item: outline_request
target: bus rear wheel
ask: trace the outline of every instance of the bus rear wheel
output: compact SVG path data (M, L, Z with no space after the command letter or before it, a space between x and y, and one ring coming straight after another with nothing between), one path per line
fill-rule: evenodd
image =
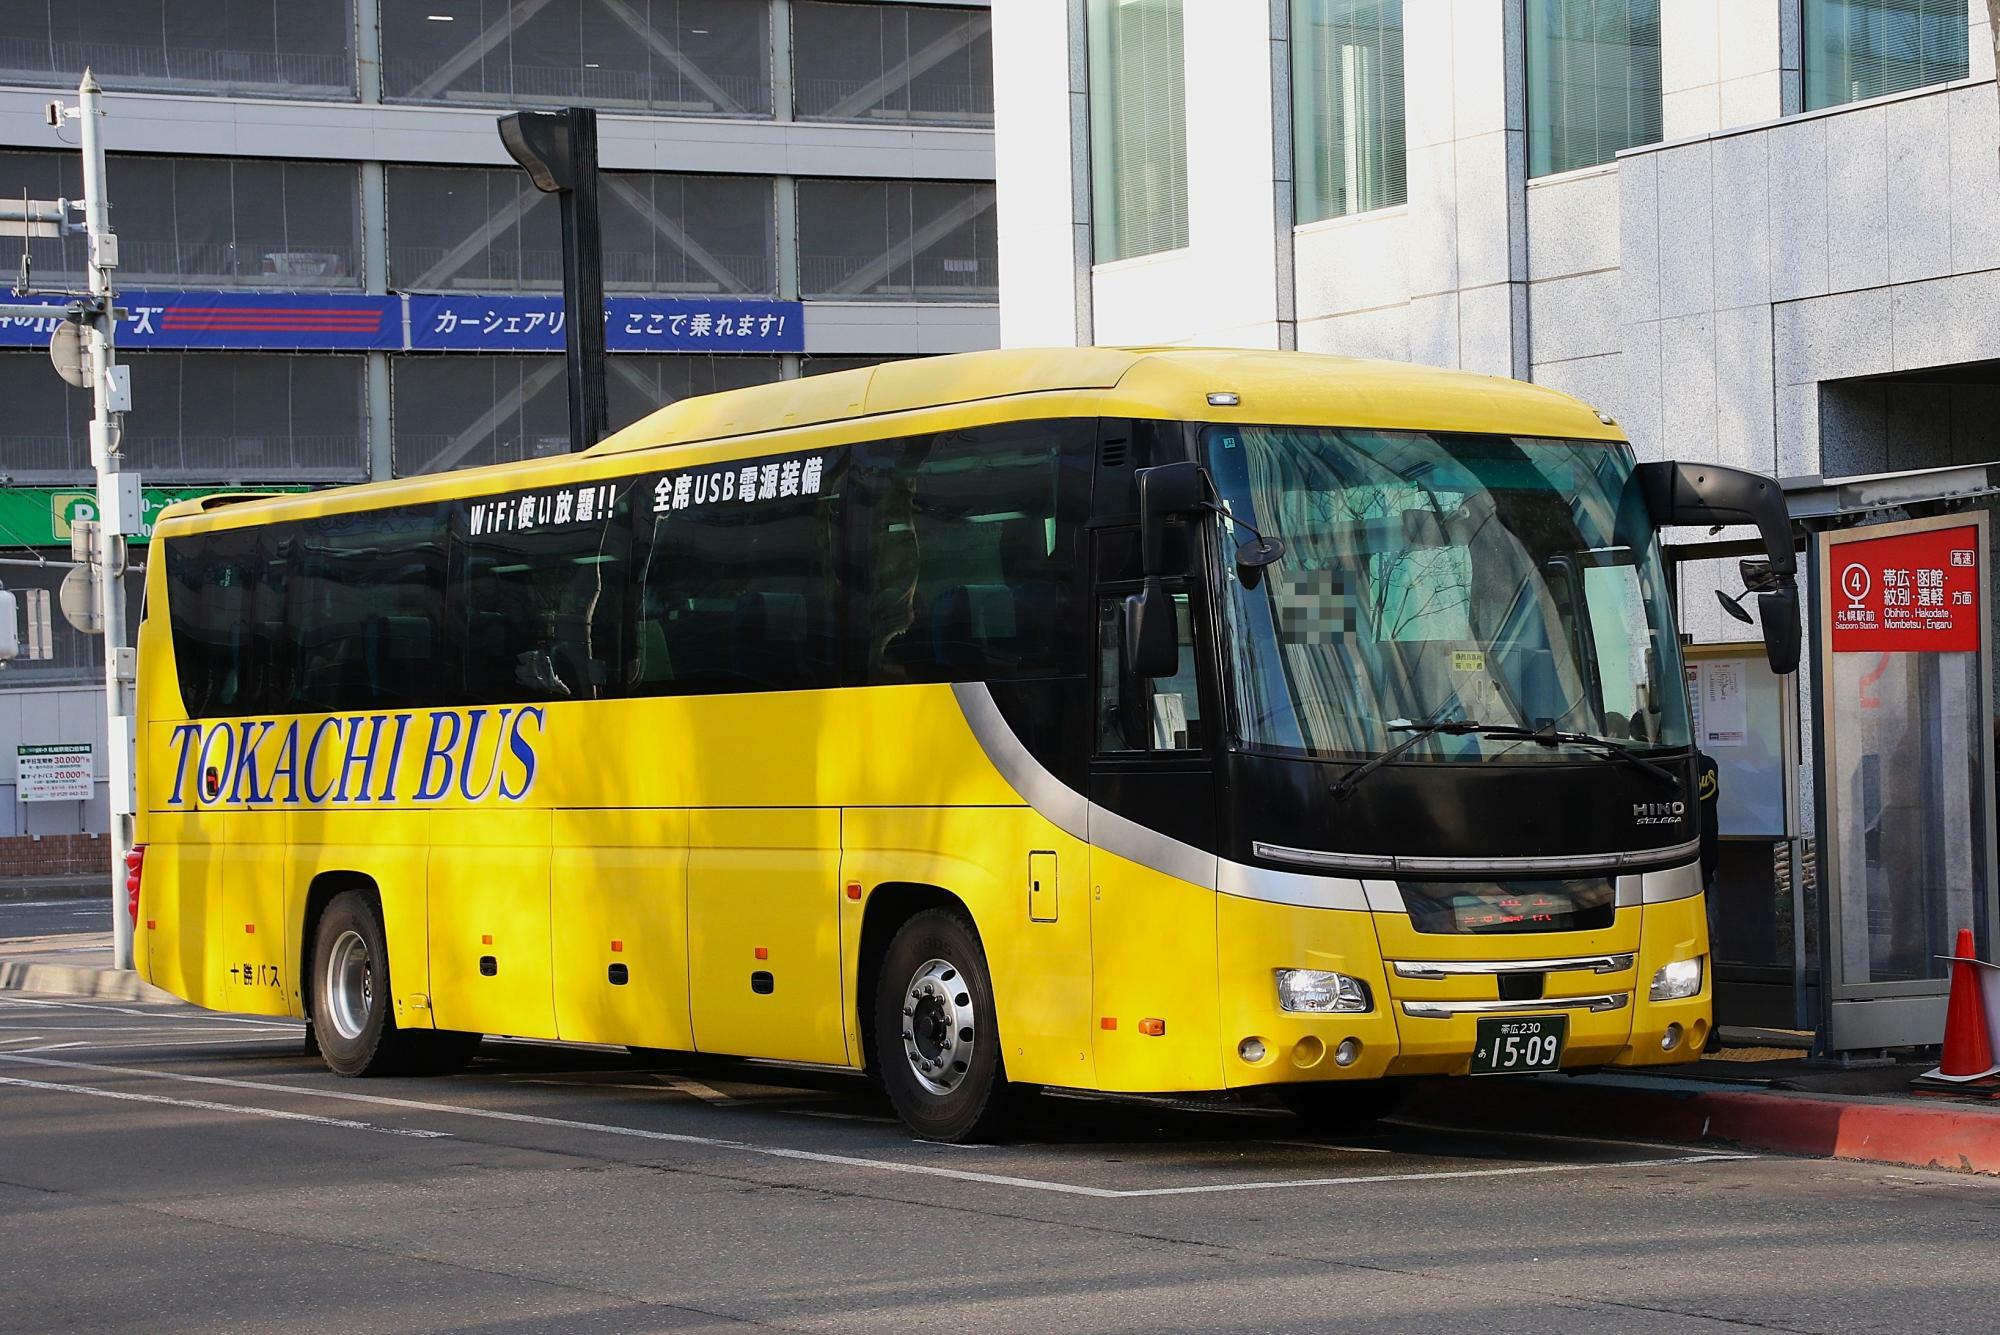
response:
M1013 1102L1001 1055L990 977L979 941L970 921L956 910L929 909L912 916L895 934L884 957L875 990L874 1047L884 1088L901 1119L921 1138L952 1142L988 1140L1003 1130Z
M327 1066L339 1075L358 1076L413 1073L446 1073L463 1069L474 1057L483 1036L472 1033L400 1030L394 1024L385 933L373 901L356 890L336 895L321 915L316 932L312 974L312 1023L314 1039Z

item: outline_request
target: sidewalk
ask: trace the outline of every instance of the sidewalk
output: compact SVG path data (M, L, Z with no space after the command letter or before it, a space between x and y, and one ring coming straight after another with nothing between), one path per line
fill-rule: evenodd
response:
M2000 1175L2000 1100L1981 1102L1915 1096L1908 1084L1928 1063L1846 1069L1811 1066L1793 1055L1765 1056L1768 1049L1737 1049L1754 1060L1710 1059L1649 1073L1605 1071L1586 1075L1425 1082L1407 1115L1463 1125L1470 1113L1483 1124L1518 1130L1564 1132L1698 1144L1711 1142L1770 1152ZM136 974L109 969L110 934L90 932L0 940L0 991L44 992L125 1001L174 1001L170 995L141 981Z

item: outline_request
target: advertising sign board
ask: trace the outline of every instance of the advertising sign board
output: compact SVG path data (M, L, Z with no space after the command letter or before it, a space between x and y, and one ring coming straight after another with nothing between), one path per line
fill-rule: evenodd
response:
M65 743L61 744L21 744L16 747L17 773L17 798L21 801L87 801L94 795L95 775L93 745L89 743Z

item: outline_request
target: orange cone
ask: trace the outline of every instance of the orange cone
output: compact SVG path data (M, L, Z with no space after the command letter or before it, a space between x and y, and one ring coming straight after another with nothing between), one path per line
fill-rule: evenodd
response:
M1992 1073L1996 1066L1974 954L1973 933L1968 929L1961 929L1957 938L1940 1065L1936 1073L1947 1079L1976 1079Z

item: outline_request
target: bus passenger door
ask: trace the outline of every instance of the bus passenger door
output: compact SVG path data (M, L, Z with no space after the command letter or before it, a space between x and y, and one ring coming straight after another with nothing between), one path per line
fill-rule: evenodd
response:
M552 815L550 811L482 807L433 811L428 879L431 1002L436 1028L537 1038L557 1037L551 977L550 891Z
M836 808L698 809L690 813L687 877L689 988L695 1046L701 1052L834 1064L849 1062L843 1026L839 944L840 886L840 811Z
M1206 662L1199 653L1201 610L1190 581L1171 577L1164 584L1175 610L1181 662L1175 675L1154 679L1133 678L1124 668L1123 600L1139 590L1132 531L1110 530L1098 534L1095 741L1090 769L1091 924L1097 1079L1105 1090L1198 1089L1222 1085L1216 978L1216 830L1212 730L1217 714Z
M624 809L556 810L552 859L552 922L554 986L558 1033L563 1040L690 1051L694 1046L688 1001L687 864L688 811L682 809Z

